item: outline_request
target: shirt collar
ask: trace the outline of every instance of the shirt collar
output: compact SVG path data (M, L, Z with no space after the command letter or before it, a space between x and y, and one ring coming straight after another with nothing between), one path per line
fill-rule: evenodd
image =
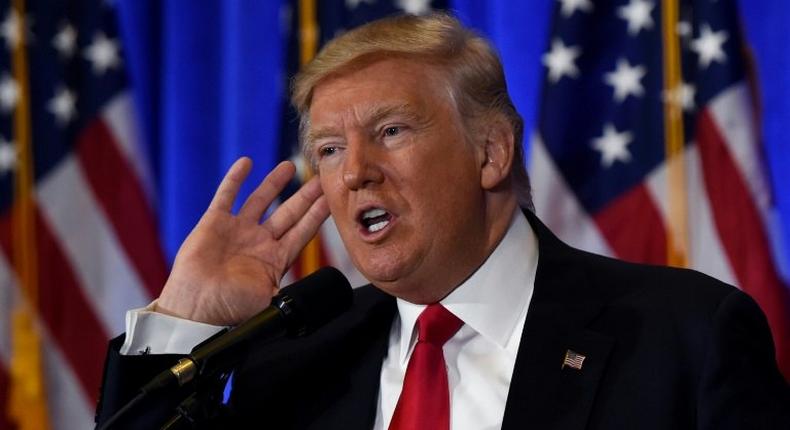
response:
M528 305L533 291L538 258L537 238L522 213L517 210L504 237L483 264L465 281L440 302L447 309L463 321L465 325L504 349L521 315ZM412 345L416 320L426 306L411 303L397 298L397 303L400 320L400 362L405 363Z

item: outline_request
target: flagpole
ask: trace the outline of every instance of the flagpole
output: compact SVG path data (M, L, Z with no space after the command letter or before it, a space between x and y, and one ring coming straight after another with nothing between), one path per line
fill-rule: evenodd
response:
M317 52L318 38L318 27L316 5L315 0L299 0L300 50L300 66L303 66L310 62ZM299 257L300 263L298 266L301 272L296 275L298 279L317 270L321 265L321 248L320 235L316 234L308 243L303 250ZM304 184L313 176L310 168L297 170L304 172L301 180Z
M662 0L661 5L662 12L663 62L664 100L663 106L664 115L665 148L667 171L668 210L667 241L667 264L680 267L689 267L688 240L688 217L684 151L684 128L681 98L682 84L682 75L679 37L677 32L678 14L678 0Z
M13 116L14 138L16 142L18 159L15 181L15 191L13 211L13 265L18 276L21 294L13 313L12 328L13 341L10 368L10 387L8 415L20 430L42 430L50 428L43 369L40 331L36 323L38 303L38 277L34 193L34 163L32 146L28 65L26 46L27 28L24 0L13 0L11 13L18 16L17 38L12 55L13 77L19 89L19 97Z

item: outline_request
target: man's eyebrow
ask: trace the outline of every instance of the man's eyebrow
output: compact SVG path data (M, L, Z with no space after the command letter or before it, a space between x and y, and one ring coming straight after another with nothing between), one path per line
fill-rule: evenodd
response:
M340 133L335 129L330 127L328 128L323 128L315 129L311 128L307 133L305 137L305 141L308 145L317 140L325 138L333 137L337 137Z
M400 116L407 120L419 120L419 116L412 105L407 103L401 103L403 104L391 105L386 105L378 106L365 113L363 122L375 124L391 116Z

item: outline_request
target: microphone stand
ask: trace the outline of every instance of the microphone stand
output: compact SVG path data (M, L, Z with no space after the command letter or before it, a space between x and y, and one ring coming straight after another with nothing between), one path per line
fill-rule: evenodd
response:
M189 386L195 389L179 406L176 413L162 428L174 429L188 425L192 426L208 419L216 417L221 401L222 390L234 366L246 353L251 344L272 341L286 334L293 337L304 336L351 307L353 299L351 288L345 276L335 268L325 267L283 289L274 297L270 306L243 323L230 330L221 331L195 347L189 355L179 360L177 364L159 374L139 389L137 394L98 428L104 430L111 428L152 393L174 388Z
M175 412L160 428L160 430L169 430L192 429L197 428L202 423L209 422L213 419L218 417L219 405L221 405L224 388L231 373L222 373L218 379L208 378L212 383L207 386L197 386L193 392L180 403Z
M227 380L230 370L248 347L247 338L254 335L264 341L272 341L286 334L286 324L279 316L289 317L293 315L292 300L289 296L276 296L271 306L240 325L233 328L232 331L239 336L233 337L225 336L230 330L224 329L197 345L188 356L181 359L171 368L160 373L141 388L137 395L112 416L97 430L107 430L113 428L120 419L127 415L154 392L188 386L194 386L194 393L200 393L204 384L210 384L215 376L219 374L221 380ZM175 426L185 418L190 422L196 423L204 420L206 409L199 406L207 399L201 399L197 395L193 401L189 395L178 407L177 412L168 422ZM294 335L302 335L301 331Z

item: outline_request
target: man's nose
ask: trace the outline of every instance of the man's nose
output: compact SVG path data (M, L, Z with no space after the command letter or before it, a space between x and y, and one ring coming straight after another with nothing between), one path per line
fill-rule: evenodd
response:
M343 168L343 180L345 185L351 190L355 190L382 182L384 177L379 165L380 160L376 150L370 142L363 138L359 138L349 142L346 149Z

